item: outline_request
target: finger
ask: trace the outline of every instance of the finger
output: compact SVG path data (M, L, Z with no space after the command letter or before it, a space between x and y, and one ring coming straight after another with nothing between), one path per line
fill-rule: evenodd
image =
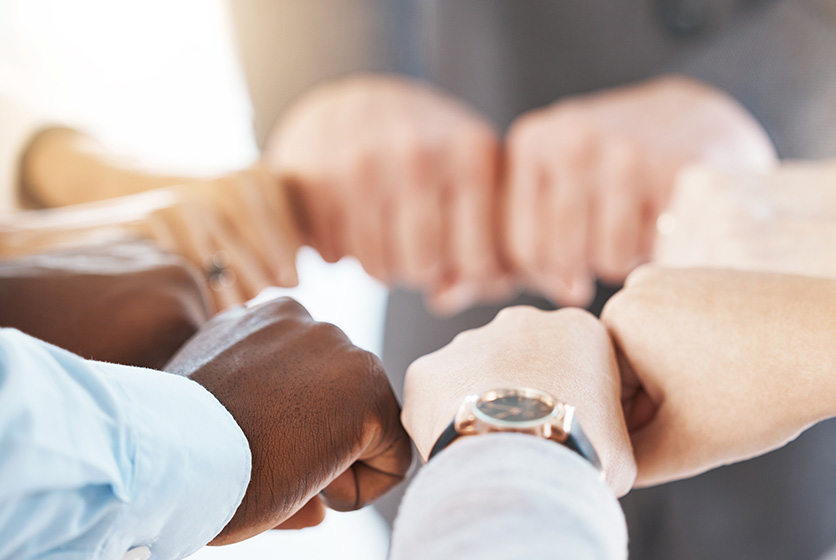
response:
M603 147L594 192L594 204L590 231L591 257L595 270L603 280L615 284L622 282L632 268L638 264L641 231L644 218L642 211L642 183L641 154L630 145L622 142L611 142Z
M436 161L428 153L414 149L409 153L404 155L399 163L403 173L402 186L402 195L393 204L392 235L394 247L392 258L393 265L398 280L409 287L427 289L438 281L442 266L442 193L443 185Z
M340 511L348 511L358 509L373 501L404 480L412 461L411 441L398 420L389 437L382 438L363 452L350 468L343 472L322 491L321 495L327 505L333 509Z
M316 496L310 500L299 510L290 517L275 528L277 530L291 530L302 529L315 526L319 524L324 520L326 513L326 508L319 497Z
M181 203L158 209L148 216L149 230L163 248L180 254L189 260L200 270L206 273L206 259L217 252L210 237L202 227L194 225L198 221L192 216L193 208L189 203ZM223 286L211 285L208 278L205 278L217 310L222 310L230 306L243 303L244 299L234 284Z
M593 162L591 145L581 146L584 152L562 150L552 161L547 178L547 186L540 209L544 233L539 238L539 250L541 266L545 276L546 285L541 287L546 295L557 302L566 305L587 306L594 295L595 288L587 257L589 251L590 171Z
M509 288L508 278L500 262L498 246L499 241L497 208L498 192L498 147L489 137L476 136L471 141L459 143L452 153L450 177L451 191L450 224L450 247L451 263L459 299L455 304L460 309L470 306L479 299L497 296L499 287Z
M347 204L347 214L348 224L347 231L348 253L358 259L368 274L384 282L388 282L388 277L385 259L384 227L383 220L386 210L386 194L393 185L383 184L385 171L376 159L370 156L355 162L347 173L346 192L351 194Z
M289 206L284 197L282 185L263 169L258 167L247 173L241 173L236 175L244 210L237 218L239 224L248 224L252 227L240 227L244 241L257 252L256 256L263 262L270 275L271 281L283 287L291 287L298 284L295 263L296 254L301 244L301 239L289 211Z
M339 210L342 199L341 192L345 185L337 184L328 189L324 183L314 183L310 180L305 184L291 177L284 177L282 180L295 222L299 224L306 241L315 249L326 262L334 263L344 256L348 250L345 233L346 225Z
M541 187L543 171L540 167L539 162L530 152L524 150L527 146L510 146L511 153L509 162L505 189L504 212L504 245L503 250L504 256L516 273L524 277L532 277L537 271L537 255L536 242L539 226L537 218L538 197Z
M222 287L235 286L240 296L245 301L256 296L265 288L271 285L270 278L263 264L253 254L252 250L241 239L234 235L215 213L207 208L199 216L194 212L187 212L184 217L195 231L201 227L205 228L206 236L212 239L206 246L207 251L211 246L215 250L205 255L204 260L207 265L218 265L228 269L220 272L232 274L227 281L222 282ZM226 261L222 263L215 262L220 259Z

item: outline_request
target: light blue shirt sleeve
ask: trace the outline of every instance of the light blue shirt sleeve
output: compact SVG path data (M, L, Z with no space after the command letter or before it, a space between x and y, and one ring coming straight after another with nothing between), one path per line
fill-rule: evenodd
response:
M230 414L206 389L185 378L153 370L89 361L11 329L0 329L0 560L58 559L65 560L118 560L131 550L147 546L152 560L171 560L185 557L207 543L226 525L241 501L249 483L251 458L247 440Z
M441 453L419 472L406 493L400 507L393 531L390 560L417 560L451 558L462 560L505 560L513 558L555 558L577 560L625 560L627 556L627 534L624 516L617 500L591 464L576 453L556 443L527 435L515 434L490 434L462 438Z

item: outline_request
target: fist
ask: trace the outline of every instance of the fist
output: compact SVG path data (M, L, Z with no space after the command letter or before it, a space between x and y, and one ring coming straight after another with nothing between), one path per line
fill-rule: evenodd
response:
M525 281L558 303L584 305L594 296L594 277L619 284L633 268L650 257L654 241L657 218L666 205L677 174L684 165L697 162L762 169L775 161L774 149L764 131L750 115L730 97L706 85L685 78L663 77L644 83L562 101L520 117L509 131L507 176L504 203L504 234L506 258Z
M499 142L496 134L484 120L459 102L425 85L406 79L382 76L367 76L332 82L312 91L293 107L273 132L264 155L269 168L287 183L299 209L305 239L330 262L349 254L357 258L369 274L385 282L396 282L427 291L439 311L455 311L481 298L505 294L510 287L499 261L496 222L499 161Z
M411 460L410 442L399 421L399 406L378 358L356 347L333 325L315 322L300 304L287 298L271 301L250 309L236 308L212 318L166 367L168 371L189 377L204 386L228 409L247 437L252 454L252 475L246 494L232 520L211 544L227 544L240 541L287 522L297 512L308 520L322 520L320 497L327 505L340 510L354 510L372 501L403 479Z
M614 352L605 328L589 313L574 308L547 312L528 307L516 307L503 310L486 326L460 334L447 346L414 362L407 371L403 422L422 456L426 457L444 429L453 419L460 404L466 396L498 388L530 387L550 393L559 400L575 406L580 423L600 457L608 483L618 495L624 495L631 488L635 475L635 466L619 401L620 385Z

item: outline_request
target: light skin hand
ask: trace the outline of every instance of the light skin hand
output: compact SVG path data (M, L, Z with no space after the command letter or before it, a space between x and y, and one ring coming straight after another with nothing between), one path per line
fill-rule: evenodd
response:
M164 369L188 377L204 386L228 409L248 439L252 455L252 476L245 497L230 522L211 544L219 545L236 542L273 528L298 528L320 522L324 513L320 499L336 510L353 510L371 502L403 479L411 461L410 441L399 421L399 406L378 358L356 347L333 325L315 322L297 302L283 297L249 309L235 308L214 317L174 358Z
M424 289L437 309L451 313L472 303L477 299L507 294L510 286L498 257L495 223L499 166L499 141L495 132L482 118L457 101L421 83L402 78L369 75L331 82L311 91L292 108L273 131L264 156L269 168L291 186L299 205L306 241L319 251L326 260L335 261L348 254L357 258L369 274L383 281Z
M685 165L697 162L762 170L775 162L775 150L761 126L733 99L712 87L686 78L662 77L644 83L560 101L551 106L523 115L513 124L508 137L505 198L503 202L505 253L522 279L559 304L588 304L594 293L594 277L619 284L634 267L651 256L657 217L666 205L677 174Z
M632 486L635 475L635 465L619 400L620 382L613 349L605 329L590 313L571 308L548 313L527 306L503 309L487 326L460 334L447 346L414 362L407 371L403 422L422 456L426 458L439 436L455 415L460 404L466 396L498 388L528 387L548 392L560 400L576 407L578 419L601 459L608 484L618 496L625 494Z
M143 234L157 241L163 248L183 255L202 269L220 255L228 269L229 281L209 284L218 310L245 303L269 286L293 287L299 283L294 260L302 241L291 211L284 187L259 164L215 179L193 180L166 189L176 197L177 202L155 210L146 217Z
M62 213L45 220L53 233L94 236L97 230L112 237L117 230L156 241L161 247L184 257L201 270L219 253L223 254L230 281L223 283L211 292L217 309L245 303L269 285L288 287L296 285L295 256L301 241L283 186L259 164L212 178L173 176L147 169L107 149L92 138L71 129L56 128L43 131L33 139L22 160L22 198L32 207L65 207ZM79 209L90 223L72 218ZM50 243L49 238L42 236L35 242Z
M787 443L811 425L836 414L836 352L832 351L836 332L836 280L735 271L641 267L627 279L626 287L609 301L601 317L615 341L622 370L624 407L638 466L637 486L649 486L695 475L715 467L757 456Z

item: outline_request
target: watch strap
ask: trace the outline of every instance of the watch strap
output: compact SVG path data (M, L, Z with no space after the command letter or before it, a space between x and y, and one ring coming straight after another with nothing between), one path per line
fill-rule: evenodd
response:
M444 449L456 439L457 439L460 435L456 429L455 422L455 418L445 429L440 436L433 447L428 457L428 461Z
M581 428L576 417L572 419L572 424L567 438L562 444L588 460L597 470L602 471L602 465L598 456L592 444Z
M599 458L592 444L579 425L577 418L573 418L571 427L567 439L561 443L557 442L574 451L590 462L598 471L602 470L602 466ZM439 437L431 450L427 460L430 460L457 439L460 435L456 429L455 418L445 429Z

